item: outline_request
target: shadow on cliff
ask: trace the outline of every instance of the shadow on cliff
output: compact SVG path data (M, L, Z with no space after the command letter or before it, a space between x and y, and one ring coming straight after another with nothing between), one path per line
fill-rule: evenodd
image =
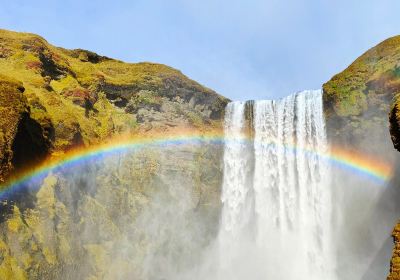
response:
M393 226L400 215L400 204L398 203L400 200L400 159L397 158L395 171L393 176L386 186L371 214L371 224L378 228L382 228L382 231L387 231L388 236L379 249L368 266L368 268L365 272L361 280L373 280L380 279L383 275L388 274L390 261L392 255L393 243L393 239L390 235Z
M51 144L54 139L54 128L51 126L45 130L39 123L30 117L29 113L25 113L22 118L18 126L16 134L11 147L13 155L11 161L13 168L13 174L17 174L25 168L36 165L44 160L49 154L51 148ZM36 188L32 188L31 183L21 183L17 186L15 186L5 191L5 194L2 199L6 198L8 203L0 203L0 223L4 221L13 210L13 206L16 205L22 210L29 208L33 208L35 205L35 198Z
M41 125L27 114L23 116L23 118L18 127L17 133L12 146L13 154L12 162L14 167L16 171L24 167L36 164L44 159L48 155L51 145L50 141L54 139L54 131L53 127L48 133L51 139L48 139L44 136L45 132Z

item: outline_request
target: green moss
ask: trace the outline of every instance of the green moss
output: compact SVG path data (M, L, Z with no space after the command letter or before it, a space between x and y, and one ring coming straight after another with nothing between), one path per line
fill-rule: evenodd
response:
M398 63L400 59L400 36L396 36L385 41L363 54L346 69L342 72L336 75L329 81L323 85L325 107L327 112L336 114L341 117L353 116L361 114L369 109L370 104L374 107L380 107L380 104L386 103L387 95L393 95L400 90L400 71Z
M49 44L42 38L33 34L0 30L0 38L3 46L10 50L10 55L5 59L0 59L0 74L6 74L22 82L26 90L25 95L30 105L39 104L39 106L31 106L32 117L40 123L55 126L55 150L69 148L72 144L70 138L64 136L62 126L70 126L66 130L73 131L77 123L85 144L97 143L125 129L131 129L137 127L135 117L127 116L126 112L111 104L104 96L103 87L113 88L117 92L126 88L135 93L130 101L132 106L136 108L143 106L159 108L171 82L176 83L180 87L215 95L212 91L185 77L180 71L164 65L153 63L126 63L100 56L94 53L83 50L67 50L55 47ZM200 115L188 113L188 117L190 122L200 125L202 121Z
M140 90L135 96L136 100L137 98L138 103L149 105L161 105L161 97L156 94L155 92L147 90Z
M197 113L191 111L187 111L186 113L185 111L185 115L188 119L190 123L196 127L199 127L203 125L204 123L202 117Z
M13 78L6 76L0 74L0 129L1 133L0 142L0 183L4 181L9 174L13 169L11 161L13 156L12 145L17 132L18 127L24 115L26 115L28 111L27 103L26 99L23 95L24 88L20 82Z
M338 115L340 116L344 116L359 115L361 114L368 109L367 99L365 95L360 91L350 91L350 92L340 97L335 105L335 109Z
M53 80L50 82L50 86L58 93L62 93L63 91L67 89L79 87L80 86L77 80L72 77L73 76L67 75L66 77L60 80Z
M129 112L133 112L136 113L139 109L143 107L148 108L155 108L159 109L162 103L162 98L154 92L149 90L140 90L138 93L131 97L131 98L128 105L126 110Z
M205 115L217 108L223 111L227 100L212 91L189 79L179 71L164 65L149 63L130 64L100 56L84 50L66 50L52 46L42 38L32 34L0 31L0 183L3 179L4 171L12 170L13 140L21 120L30 119L38 128L37 132L52 140L48 152L58 156L77 145L93 145L106 142L109 138L128 133L134 134L143 133L150 137L154 130L170 132L176 129L199 127L204 130L221 124L221 118L204 121ZM71 195L75 196L73 189L57 172L44 179L42 186L22 203L34 207L16 208L2 225L0 240L0 279L59 279L68 270L76 274L72 278L113 278L118 273L123 278L140 278L140 267L133 266L144 261L146 255L143 247L154 246L151 238L140 237L140 241L130 245L138 248L132 259L123 256L119 259L107 252L120 252L127 249L126 242L137 229L132 227L142 210L150 205L150 195L154 195L161 190L167 195L164 170L160 161L164 156L153 147L139 151L124 159L118 169L110 164L110 170L94 179L100 179L95 195L84 188L79 190L76 205L71 205ZM209 171L221 166L207 159L207 155L192 158L188 155L195 153L191 148L170 168L170 172L195 177L195 196L203 196L202 201L208 201L201 190L204 174L216 174ZM128 112L123 102L148 111L151 130L136 121L139 114ZM219 186L220 178L214 179L207 177L214 190ZM178 124L169 121L175 117L174 104L179 109ZM199 171L197 160L205 164L207 169ZM96 232L96 236L88 236L85 232ZM214 200L219 203L218 196Z

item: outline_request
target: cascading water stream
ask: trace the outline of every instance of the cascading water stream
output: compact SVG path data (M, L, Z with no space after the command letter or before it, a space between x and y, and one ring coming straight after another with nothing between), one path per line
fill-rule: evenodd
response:
M278 101L232 102L227 107L225 121L225 134L226 140L224 158L224 175L222 195L223 206L219 237L220 279L264 279L273 280L286 279L335 279L334 268L334 260L331 248L331 204L329 167L327 161L317 155L326 153L328 148L323 113L321 91L304 91Z

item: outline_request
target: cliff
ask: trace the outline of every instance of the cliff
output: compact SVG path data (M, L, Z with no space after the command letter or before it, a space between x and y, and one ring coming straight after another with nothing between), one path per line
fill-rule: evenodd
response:
M0 204L0 275L5 279L124 279L129 276L139 279L154 279L160 275L172 274L171 268L182 270L185 264L199 257L196 253L210 241L217 227L220 205L219 194L222 177L221 146L204 143L205 145L150 146L112 155L98 161L87 160L74 168L65 168L46 174L44 180L23 182ZM0 184L5 182L20 171L54 157L60 157L72 149L93 146L106 142L113 138L128 134L133 136L174 135L182 130L189 130L199 135L220 129L227 99L189 79L179 71L164 65L152 63L126 63L84 50L68 50L53 46L37 35L0 30ZM167 250L164 246L174 246Z
M152 146L104 157L101 161L87 160L72 168L64 168L48 173L39 180L23 182L0 204L0 274L5 279L124 279L131 277L138 279L159 279L162 274L167 280L199 260L201 251L216 235L220 210L220 189L222 178L222 151L220 146L208 143L198 145ZM149 63L126 63L84 50L68 50L53 46L37 35L0 30L0 183L4 183L20 171L54 157L60 157L72 149L95 146L126 134L134 136L170 135L189 130L201 135L210 131L220 130L227 99L191 80L177 70L164 65ZM333 144L383 157L395 166L396 158L390 139L388 117L390 111L390 131L394 146L399 149L400 137L400 37L393 37L370 49L342 72L336 75L323 86L324 102L329 138ZM390 280L400 279L399 224L392 233L396 243L391 264ZM366 235L366 227L357 215L366 209L351 209L358 223L347 225ZM352 268L344 257L341 263Z
M0 125L2 136L2 162L7 168L1 168L0 182L6 179L8 173L22 165L27 165L26 159L37 161L49 154L65 151L80 145L86 146L96 144L119 134L129 132L133 134L157 131L167 132L178 127L192 128L200 131L220 127L227 99L189 79L179 71L164 65L152 63L126 63L98 55L92 52L83 50L70 50L54 47L37 35L0 30L0 107L2 119ZM14 113L9 114L9 106L15 107Z
M395 166L397 165L397 156L393 151L393 146L399 147L398 139L399 132L398 127L398 110L397 103L392 104L392 100L396 100L400 90L400 35L386 40L366 52L353 62L347 69L336 75L329 81L323 85L324 97L324 104L330 141L346 149L362 151L374 158L383 159ZM386 190L373 213L369 219L370 224L382 224L378 222L386 217L379 218L379 209L390 209L394 212L398 211L398 205L387 205L386 197L393 197L398 191L397 181L393 181L384 186ZM389 280L400 279L398 258L399 252L398 225L393 233L395 240L395 247L391 264ZM361 225L355 231L362 232L371 231L367 226ZM376 269L372 266L364 279L374 279L371 272ZM351 209L351 213L359 213L365 209ZM357 222L360 218L355 214L350 214L355 216L351 219ZM388 120L390 118L390 130ZM389 139L393 138L393 144ZM366 198L357 197L362 200Z
M356 146L360 148L364 147L366 152L378 155L386 154L389 155L393 154L391 145L382 145L387 147L383 151L380 146L373 143L388 143L389 134L387 117L390 109L390 105L393 98L400 90L400 36L387 39L366 52L358 58L346 69L342 72L336 75L329 81L323 85L325 111L327 116L330 138L342 145L347 145L350 149Z
M399 62L400 54L400 36L396 36L388 39L379 44L362 55L357 59L346 69L342 72L336 75L328 82L323 87L325 95L324 96L327 105L328 114L333 114L340 117L352 117L361 116L372 109L376 109L378 115L380 111L386 111L388 105L395 94L399 92L400 88L400 66Z
M388 280L396 280L400 279L400 224L397 224L394 230L393 229L393 234L395 245L393 252L393 256L391 261L391 265L390 274L388 278Z
M399 127L400 121L400 98L399 100L400 91L398 91L394 97L391 108L389 116L390 124L390 131L393 144L396 149L400 151L400 125ZM400 223L398 223L393 231L393 235L395 246L393 252L393 256L391 262L390 277L389 275L388 280L400 280Z

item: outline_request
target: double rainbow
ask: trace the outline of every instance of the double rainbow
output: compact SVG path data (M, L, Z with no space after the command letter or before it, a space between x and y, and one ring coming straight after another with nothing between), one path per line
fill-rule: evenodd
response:
M60 155L54 155L39 165L21 172L9 180L6 185L1 186L0 197L3 197L17 189L20 185L36 178L42 178L51 171L57 171L57 169L81 164L91 160L114 154L138 150L148 147L160 147L190 145L202 145L207 144L222 145L227 141L247 142L251 139L226 139L222 132L182 132L174 134L166 135L158 134L150 136L133 136L116 138L111 140L106 143L83 148L77 148ZM383 183L391 177L393 171L391 165L387 162L366 156L361 153L350 151L337 147L332 147L327 151L322 151L314 150L308 147L302 147L294 145L278 146L285 149L295 152L303 152L312 156L317 156L353 173L358 173L378 182ZM262 145L278 145L275 143L262 143Z

